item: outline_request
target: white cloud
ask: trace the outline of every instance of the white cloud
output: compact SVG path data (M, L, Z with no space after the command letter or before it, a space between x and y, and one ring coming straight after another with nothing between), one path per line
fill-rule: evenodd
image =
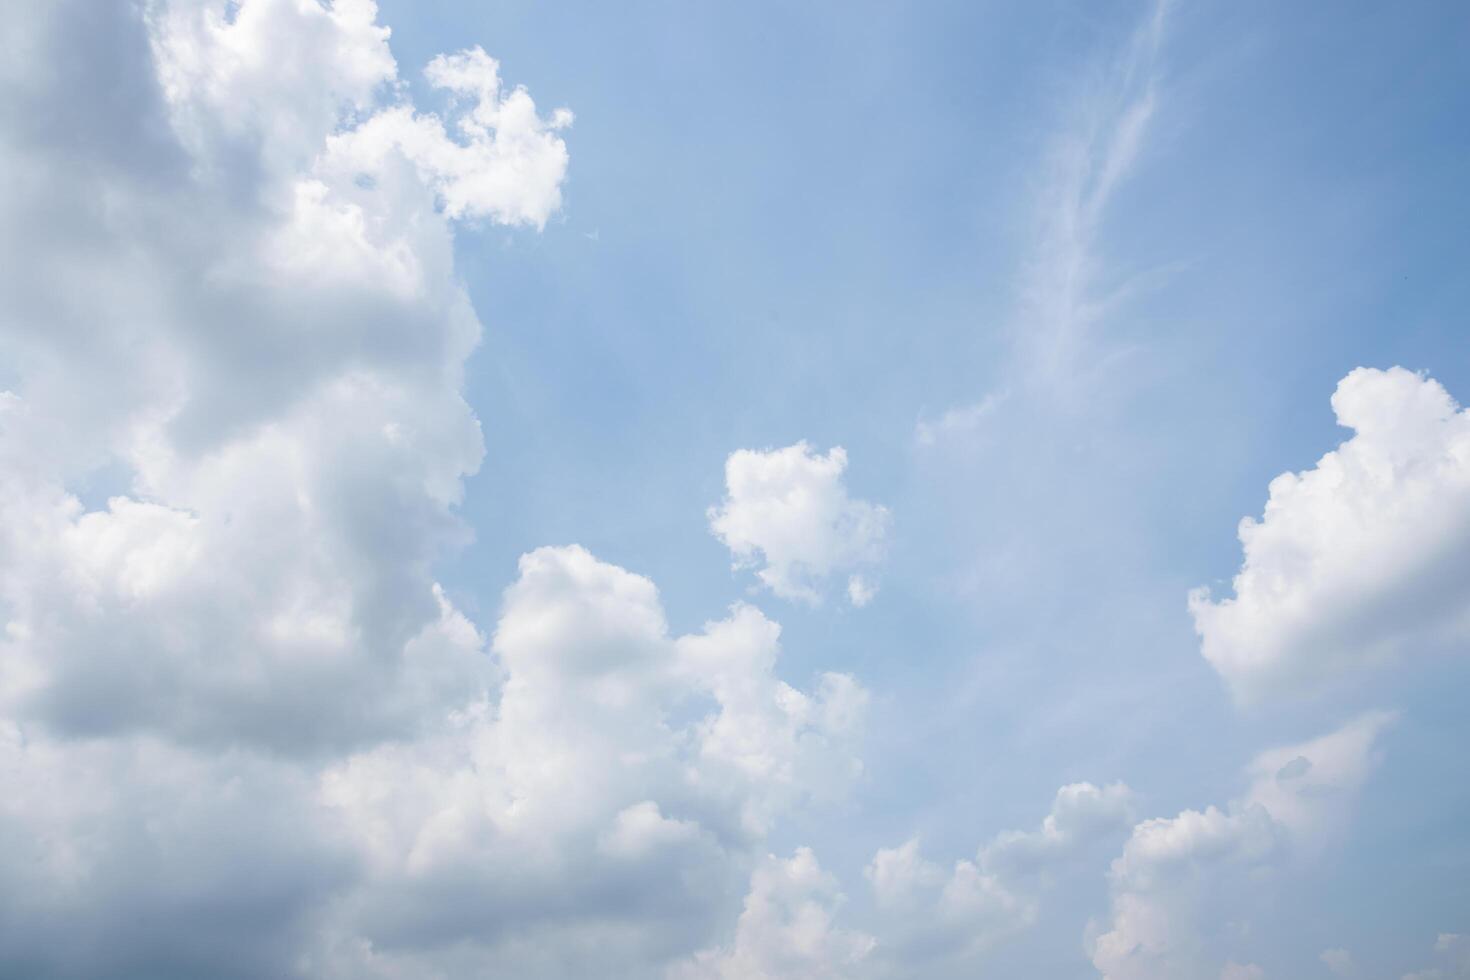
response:
M919 968L935 969L939 963L959 967L1036 921L1039 893L1053 873L1078 860L1090 846L1103 842L1116 844L1131 822L1131 792L1121 782L1102 788L1086 782L1059 788L1050 811L1035 831L1005 831L980 847L974 860L960 860L947 869L923 857L916 838L894 848L880 849L865 871L882 924L874 960L890 976L904 976Z
M917 838L895 848L878 850L865 872L872 886L875 903L883 921L883 953L890 955L889 970L946 960L972 957L1033 922L1035 915L1034 900L1013 891L1013 884L981 868L975 861L961 860L948 869L922 857Z
M360 126L331 139L323 167L344 175L378 172L389 157L402 153L442 199L445 212L453 218L487 216L504 224L526 224L540 228L561 205L561 185L569 162L565 145L555 132L572 124L572 113L557 109L548 120L541 117L524 87L502 94L498 63L478 47L458 54L434 58L424 73L431 83L473 103L456 121L462 143L449 138L443 121L431 114L418 114L404 105L380 113Z
M565 174L565 149L519 90L500 99L491 62L478 52L434 61L434 76L467 95L468 170L497 189L455 197L390 147L370 157L343 152L388 118L421 119L405 99L373 4L364 0L253 0L239 5L183 0L97 19L89 7L60 4L24 16L42 61L89 66L94 74L39 72L16 91L23 116L57 120L49 129L20 131L0 155L5 180L2 350L19 374L0 422L6 489L0 496L0 596L7 622L0 699L7 711L60 733L108 734L139 730L307 753L414 729L425 711L476 698L483 652L473 629L461 628L428 574L429 561L465 535L452 512L483 451L477 422L460 394L461 371L481 329L453 267L451 215L541 224ZM113 475L107 504L85 504L71 491L99 472ZM107 59L74 53L91 42L108 46ZM108 119L92 111L105 90Z
M1172 818L1156 818L1140 822L1110 871L1111 922L1092 943L1093 963L1106 980L1150 980L1157 977L1207 980L1226 970L1255 969L1222 962L1238 938L1238 930L1272 875L1283 872L1292 856L1310 856L1335 836L1375 762L1375 741L1393 718L1385 713L1370 713L1323 737L1262 753L1246 770L1252 781L1246 794L1226 809L1187 810Z
M737 450L726 461L726 500L708 512L711 530L732 551L736 569L754 567L761 582L782 598L821 602L831 575L849 573L848 594L854 605L863 605L872 599L877 587L858 570L876 565L882 558L891 520L885 507L849 497L843 478L848 456L840 446L820 456L805 442L770 451Z
M835 878L822 871L811 851L800 847L789 860L770 856L754 872L732 943L704 951L670 971L671 980L836 980L853 976L862 969L876 942L870 936L840 929L833 922L842 898Z
M987 869L1017 875L1038 873L1057 860L1062 859L1097 841L1106 839L1120 828L1126 828L1133 820L1133 793L1124 783L1115 783L1102 787L1084 782L1063 786L1057 792L1051 809L1037 830L1004 832L980 850L980 860Z
M980 956L1034 922L1040 893L1054 873L1063 871L1099 843L1116 844L1130 823L1131 794L1121 783L1102 788L1081 782L1059 789L1051 811L1036 830L1004 832L980 848L975 858L944 867L922 856L917 838L876 853L864 872L872 893L873 928L863 932L842 927L838 920L844 900L835 878L820 870L812 851L801 847L790 861L769 857L755 872L733 940L702 951L673 969L674 980L703 980L707 978L895 978L919 975L969 975Z
M684 948L715 927L731 887L743 872L775 815L824 788L835 792L858 771L850 743L866 696L850 677L826 674L817 693L805 694L775 679L777 627L745 605L698 635L670 638L653 583L574 548L542 548L522 558L521 576L509 591L492 647L503 676L499 698L448 719L438 734L414 743L388 743L335 765L323 776L324 801L370 863L369 881L347 902L354 914L340 929L371 940L374 952L352 970L417 970L492 963L530 975L584 975L588 971L636 971ZM706 700L712 707L679 721ZM466 903L478 912L472 916L455 910Z
M1244 518L1239 529L1245 559L1233 582L1234 596L1214 601L1207 588L1192 592L1189 603L1204 655L1241 699L1319 689L1345 676L1407 656L1464 648L1470 636L1470 420L1439 383L1398 367L1385 371L1358 368L1341 380L1331 401L1339 422L1355 434L1307 471L1274 478L1262 519Z
M648 975L718 939L779 815L815 796L839 793L861 770L853 747L868 695L851 676L824 673L803 691L778 678L779 627L747 605L691 636L670 636L654 584L572 547L529 553L489 641L434 582L431 563L466 537L454 510L483 453L478 423L461 394L463 368L481 329L453 265L457 218L539 227L556 211L567 167L563 111L544 118L478 48L431 62L429 78L457 99L447 121L415 110L368 0L180 0L134 5L26 1L8 17L0 113L0 359L8 388L0 403L0 871L0 973L34 976L165 975L363 977Z

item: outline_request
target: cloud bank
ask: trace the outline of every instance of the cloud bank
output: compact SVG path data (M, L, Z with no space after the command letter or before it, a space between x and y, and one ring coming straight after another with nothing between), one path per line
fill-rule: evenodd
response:
M778 678L779 627L744 604L693 636L671 636L653 583L570 546L529 553L489 635L458 611L431 575L432 561L468 538L454 510L483 453L478 425L460 390L481 327L453 267L456 221L540 228L557 210L568 164L565 109L542 116L527 91L502 84L496 62L477 47L432 60L425 78L451 97L445 118L415 107L367 0L178 0L141 6L35 2L6 14L14 50L5 65L0 243L5 389L0 399L0 775L0 974L34 976L644 976L716 939L753 872L761 882L764 836L781 812L842 787L860 772L852 747L868 695L851 676L829 672L803 692Z

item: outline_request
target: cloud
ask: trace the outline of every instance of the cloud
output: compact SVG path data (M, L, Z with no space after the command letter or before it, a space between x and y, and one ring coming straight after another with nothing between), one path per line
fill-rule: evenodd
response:
M875 903L883 921L883 952L892 956L891 967L971 957L1031 923L1036 916L1033 901L1012 891L1011 884L968 860L959 860L949 870L921 856L917 838L895 848L878 850L865 872L872 886Z
M669 974L672 980L837 980L858 974L876 943L871 936L840 929L834 923L835 912L843 899L834 877L822 871L809 848L799 848L789 860L770 856L754 872L732 944L700 952L690 962L676 966Z
M142 5L25 1L7 14L0 140L0 381L0 780L0 973L45 978L112 974L258 977L647 976L717 940L782 813L845 788L861 769L854 749L868 695L848 674L819 674L805 691L779 678L780 628L746 604L689 636L670 634L654 583L569 546L528 553L492 630L470 622L433 578L432 563L468 538L455 509L483 454L478 422L462 396L464 367L481 329L453 263L460 221L539 227L556 212L568 165L565 110L543 116L479 48L432 60L427 79L452 95L444 118L415 108L368 0L177 0Z
M960 860L948 869L924 858L917 839L877 851L864 873L872 892L873 929L862 931L845 928L838 921L846 900L835 877L821 870L811 849L800 847L789 861L770 856L754 871L733 940L707 948L671 968L671 980L699 980L761 978L893 978L973 968L976 958L1035 921L1038 891L1049 874L1075 862L1090 845L1119 838L1128 825L1130 791L1119 783L1103 789L1081 782L1059 789L1052 810L1036 831L1003 833L981 848L974 860Z
M1263 517L1242 519L1239 532L1245 556L1230 597L1215 600L1207 588L1191 592L1189 605L1205 656L1241 700L1321 690L1335 681L1406 657L1462 648L1470 637L1470 432L1470 417L1436 381L1397 367L1386 371L1358 368L1341 380L1331 401L1339 422L1355 434L1304 472L1283 474L1272 481Z
M732 552L736 569L752 567L763 584L780 597L814 603L821 602L831 576L851 571L847 592L854 605L863 605L872 599L877 587L857 570L876 565L882 557L891 522L890 514L884 507L850 497L842 480L848 457L842 447L834 447L825 455L816 454L805 441L771 451L737 450L726 461L726 500L708 511L711 530Z
M729 896L777 814L826 789L837 793L859 770L850 748L866 696L850 677L825 674L816 693L802 693L774 677L778 629L755 610L742 605L697 635L670 637L653 583L573 547L540 549L524 557L494 634L493 651L502 676L498 698L446 719L437 734L408 743L387 743L336 764L322 775L323 802L369 865L367 880L343 902L351 913L338 929L372 944L348 972L499 971L507 975L584 975L589 971L633 974L692 946L716 927Z
M977 403L948 409L933 421L921 418L915 425L915 440L921 447L931 447L952 438L967 436L975 432L992 416L1008 397L1008 392L990 393Z
M1255 966L1219 965L1239 939L1242 922L1272 875L1284 872L1293 858L1310 857L1336 837L1376 760L1375 743L1393 716L1371 712L1318 739L1261 753L1246 770L1251 780L1247 793L1225 809L1186 810L1172 818L1155 818L1139 823L1110 870L1111 920L1092 943L1093 963L1106 980L1142 980L1162 976L1183 979L1250 975Z
M0 502L0 600L6 608L4 710L62 735L139 732L308 754L413 730L425 712L476 698L484 651L432 582L428 563L466 536L452 510L483 455L478 423L460 394L462 369L481 329L453 267L453 215L535 224L545 219L566 169L565 147L542 125L535 174L496 157L528 158L523 134L540 125L523 90L502 99L486 75L494 65L478 51L434 62L435 78L464 92L468 76L481 78L464 107L479 180L495 176L496 197L470 195L462 208L397 149L347 153L387 118L426 120L407 102L372 3L257 0L245 3L167 2L97 20L87 5L47 5L27 19L39 61L73 65L94 34L116 40L111 56L86 60L94 74L37 71L19 96L22 117L59 113L68 124L21 131L0 156L0 172L17 192L5 195L3 350L19 375L0 412L0 457L8 476ZM132 121L120 132L89 113L103 91L112 114ZM85 502L73 491L101 474L110 499Z
M980 860L987 869L1019 875L1041 873L1058 859L1063 859L1131 824L1134 800L1132 791L1121 782L1102 787L1084 782L1063 786L1057 792L1051 809L1036 831L1011 831L1000 834L980 851Z
M1437 938L1434 945L1434 951L1441 961L1441 965L1402 975L1402 980L1462 980L1470 977L1470 938L1462 934L1442 933Z
M880 943L872 960L888 975L904 976L921 967L933 971L942 963L954 967L969 962L1036 920L1039 894L1054 873L1079 860L1095 844L1117 842L1132 821L1132 793L1120 782L1101 788L1087 782L1059 788L1050 811L1035 831L1005 831L979 848L974 860L959 860L949 869L923 857L916 837L895 848L880 849L865 870L883 926L875 932Z
M567 149L556 133L572 123L571 111L558 108L548 120L540 117L526 89L518 87L503 95L497 62L478 47L458 54L434 58L424 73L429 82L470 103L455 124L462 141L449 138L443 121L433 114L418 114L405 105L378 114L364 124L331 139L324 166L343 174L374 172L394 153L406 157L441 199L445 213L455 218L487 216L503 224L526 224L540 229L561 204L561 186L568 164Z
M1133 283L1109 284L1095 245L1112 199L1137 165L1157 109L1160 72L1159 61L1170 2L1161 0L1151 6L1120 56L1098 73L1075 108L1076 120L1052 145L1039 202L1039 233L1028 260L1022 284L1021 342L1035 370L1045 379L1068 379L1081 361L1090 329L1110 310L1129 296Z

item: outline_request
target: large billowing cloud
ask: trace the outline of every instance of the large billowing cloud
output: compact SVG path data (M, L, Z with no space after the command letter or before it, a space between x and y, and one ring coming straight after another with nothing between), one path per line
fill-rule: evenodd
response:
M815 694L802 693L775 678L778 628L753 608L740 606L696 636L670 637L653 583L572 547L541 549L522 558L519 581L509 590L492 646L501 675L497 696L446 717L438 731L411 743L387 743L334 764L322 777L322 802L367 860L366 880L344 900L343 934L372 939L348 973L479 975L637 975L706 935L728 914L773 817L813 793L840 791L859 769L849 747L867 695L846 675L825 674Z
M3 232L4 355L19 371L0 409L0 455L8 479L0 503L0 592L7 618L0 697L9 710L61 734L153 732L307 752L412 729L428 706L475 696L479 655L435 592L428 563L463 534L451 512L482 453L478 424L459 393L462 369L481 329L453 269L451 213L536 225L555 207L567 151L520 90L504 95L494 83L494 63L477 51L434 62L433 80L470 94L462 144L402 99L395 65L371 3L258 0L240 5L183 1L98 14L91 5L42 5L23 20L36 63L8 107L19 116L0 162L7 185ZM424 179L414 153L475 154L478 191ZM428 132L412 151L373 136L388 118L406 120Z
M848 456L840 446L821 456L804 441L784 448L767 451L741 450L731 454L726 463L727 497L722 504L709 510L710 529L733 553L736 568L754 567L761 582L779 597L820 603L834 574L848 573L847 591L850 602L860 607L872 599L877 587L862 573L882 558L891 515L884 507L850 497L843 481Z
M717 939L717 921L733 921L772 822L808 797L841 790L859 769L851 744L867 695L848 675L822 674L805 693L777 678L778 627L747 605L689 637L669 635L653 583L569 547L528 554L489 642L433 581L431 562L466 537L453 511L483 452L477 421L461 396L463 367L481 329L452 263L456 219L540 228L556 210L568 164L565 110L543 116L479 48L432 60L426 78L452 97L448 119L415 109L368 0L161 0L140 5L32 2L6 12L0 154L0 470L0 974L29 976L642 976Z
M1307 471L1273 479L1262 519L1244 518L1239 529L1245 560L1234 580L1234 596L1215 601L1203 588L1190 595L1190 606L1205 656L1242 699L1320 688L1347 672L1374 667L1402 657L1470 649L1470 417L1437 382L1398 367L1385 371L1357 368L1341 381L1331 401L1339 423L1355 431L1353 436Z
M1172 818L1154 818L1138 824L1110 871L1111 917L1104 931L1093 941L1093 962L1106 980L1151 980L1162 977L1196 980L1252 976L1253 964L1233 963L1229 957L1248 927L1249 909L1274 874L1283 873L1291 860L1308 859L1339 837L1357 795L1377 760L1376 743L1393 716L1375 711L1310 742L1265 751L1247 768L1251 783L1245 795L1225 809L1187 810Z

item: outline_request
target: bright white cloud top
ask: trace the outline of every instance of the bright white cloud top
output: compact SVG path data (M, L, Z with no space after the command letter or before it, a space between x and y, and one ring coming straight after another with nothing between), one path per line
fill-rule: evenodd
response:
M1461 409L1437 381L1399 368L1384 371L1360 368L1341 380L1331 402L1339 423L1355 434L1306 472L1283 474L1272 481L1263 518L1244 518L1239 529L1245 560L1234 580L1234 596L1214 601L1207 588L1192 592L1189 603L1205 656L1243 700L1323 687L1351 672L1381 666L1399 658L1462 650L1470 643L1470 412Z
M727 497L722 504L709 510L710 529L732 551L736 569L754 568L760 581L779 597L815 603L822 601L832 576L848 573L847 594L853 605L863 606L873 598L877 588L862 571L882 560L892 518L885 507L850 497L843 479L848 457L843 447L834 447L823 456L804 441L771 451L740 450L730 454L725 466Z

